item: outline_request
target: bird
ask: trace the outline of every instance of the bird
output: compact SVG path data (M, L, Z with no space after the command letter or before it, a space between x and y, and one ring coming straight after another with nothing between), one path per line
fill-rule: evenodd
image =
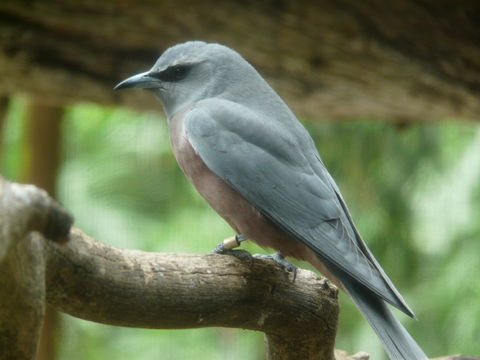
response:
M373 255L357 230L340 190L322 160L311 136L287 105L253 66L236 51L224 45L199 41L189 41L172 46L164 51L150 70L132 76L119 83L114 89L140 88L148 90L160 101L167 119L173 154L186 177L209 204L236 231L236 243L249 239L266 248L279 251L273 258L286 267L284 257L291 257L308 262L337 286L348 294L375 331L391 360L425 360L427 356L386 305L392 305L414 319L415 315Z

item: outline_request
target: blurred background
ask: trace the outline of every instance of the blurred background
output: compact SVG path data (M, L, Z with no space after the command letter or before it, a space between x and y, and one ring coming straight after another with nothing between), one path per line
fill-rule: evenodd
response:
M420 319L415 322L395 312L430 357L454 353L480 354L480 241L480 125L479 91L480 47L471 19L479 10L460 1L453 9L433 1L392 3L387 9L370 0L363 3L323 1L313 4L273 1L260 4L232 2L195 4L187 2L109 1L98 4L85 1L20 2L5 0L0 5L0 82L0 174L9 180L38 184L56 198L75 216L76 226L101 241L118 247L167 252L208 252L220 241L234 233L190 187L171 154L167 126L160 108L145 91L118 95L110 89L127 75L146 70L167 47L181 41L195 39L221 42L233 47L251 61L288 102L311 133L324 160L341 189L364 239ZM265 359L262 334L234 329L154 330L120 328L92 323L49 311L39 355L40 360L151 359ZM387 359L376 336L348 298L342 295L337 347L349 352L368 351L373 359ZM265 252L249 242L245 247L252 252Z

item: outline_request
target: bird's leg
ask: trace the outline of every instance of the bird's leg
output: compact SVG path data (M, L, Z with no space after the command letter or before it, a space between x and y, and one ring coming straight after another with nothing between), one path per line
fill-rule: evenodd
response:
M214 252L217 253L224 253L224 251L233 249L240 246L242 242L247 240L246 236L242 234L238 234L236 235L231 237L224 240L215 247Z
M226 239L219 243L212 252L214 253L232 255L237 257L241 259L247 259L251 263L253 263L253 258L251 254L247 251L242 249L233 249L240 246L242 242L248 239L245 235L241 234L236 235Z
M255 258L266 259L270 259L272 260L279 265L284 269L289 272L293 273L293 281L295 281L297 273L297 266L287 261L284 256L279 250L278 252L269 255L259 254L254 254L253 257Z

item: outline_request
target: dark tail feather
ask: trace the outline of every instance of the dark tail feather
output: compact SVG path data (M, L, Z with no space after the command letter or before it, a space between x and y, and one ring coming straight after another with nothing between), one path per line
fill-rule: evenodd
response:
M381 340L391 360L424 360L429 359L415 341L397 319L393 315L383 300L380 299L353 279L342 279L342 283L360 310L366 318Z

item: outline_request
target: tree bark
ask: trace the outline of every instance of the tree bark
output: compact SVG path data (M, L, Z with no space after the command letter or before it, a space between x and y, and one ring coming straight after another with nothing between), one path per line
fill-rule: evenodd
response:
M86 0L43 0L31 1L3 0L0 5L0 77L3 85L0 91L5 93L26 92L35 94L52 103L86 101L133 106L139 109L161 109L152 98L141 92L114 93L111 88L125 76L148 69L166 47L182 41L197 39L223 43L236 49L256 66L300 117L315 119L387 119L400 122L437 120L452 117L480 120L480 35L477 24L480 13L479 1L459 0L454 3L435 0L392 0L387 4L380 0L365 0L279 1L261 2L169 0L160 2L125 0L120 2L112 0L97 2Z
M31 186L23 186L2 182L0 194L0 218L2 222L0 244L0 287L7 290L7 296L0 297L0 358L33 359L46 301L55 308L80 318L112 325L148 328L162 328L235 327L265 332L271 360L318 359L332 360L338 312L337 289L309 271L300 270L295 281L279 267L268 261L243 262L233 257L214 254L201 255L152 253L114 248L98 242L75 229L66 237L72 219L41 191ZM45 243L39 236L28 236L30 230L39 230L47 237L69 242L63 245L52 242ZM280 346L288 352L281 351L275 347Z
M43 241L38 237L28 236L30 231L40 231L47 237L61 242L65 240L72 222L71 218L43 192L30 185L22 186L5 182L0 177L0 288L1 292L0 301L0 359L34 359L45 307L45 254Z
M229 256L214 254L169 254L120 249L100 243L84 234L78 229L70 230L73 220L69 214L42 191L33 186L8 183L0 178L0 287L0 359L34 360L46 303L71 315L96 322L120 326L171 329L210 327L233 327L261 331L266 335L268 360L368 360L368 355L362 352L351 356L334 348L338 314L337 289L310 271L299 269L295 281L281 268L268 260L256 259L251 263ZM465 355L453 355L440 360L479 360Z
M25 164L23 180L27 183L35 185L45 190L48 194L54 198L56 197L57 178L61 162L61 147L62 143L61 134L62 121L64 114L64 108L57 106L43 103L40 98L29 99L27 107L26 131L25 138L27 155Z
M50 196L56 198L57 178L60 165L61 129L62 121L64 113L64 109L60 106L45 104L38 98L29 99L27 110L25 142L25 148L27 153L24 158L29 159L24 164L24 180L26 183L33 184L47 191ZM59 313L54 309L47 305L44 316L43 323L36 360L53 360L57 359L57 335L61 326Z
M46 276L47 288L47 301L58 309L71 315L92 321L121 326L171 329L210 327L232 327L261 331L266 334L270 359L332 359L338 311L336 300L337 290L309 271L300 270L294 283L288 273L266 261L255 261L251 264L233 257L214 254L180 254L150 253L134 250L117 249L95 241L75 228L65 246L49 245Z
M45 104L40 101L37 97L29 100L27 108L26 129L26 139L25 143L27 153L24 171L24 181L28 183L33 184L47 191L50 196L56 198L57 178L61 160L61 126L64 113L64 109L60 106ZM53 360L57 359L57 335L61 326L59 313L47 305L45 312L37 356L37 360Z

